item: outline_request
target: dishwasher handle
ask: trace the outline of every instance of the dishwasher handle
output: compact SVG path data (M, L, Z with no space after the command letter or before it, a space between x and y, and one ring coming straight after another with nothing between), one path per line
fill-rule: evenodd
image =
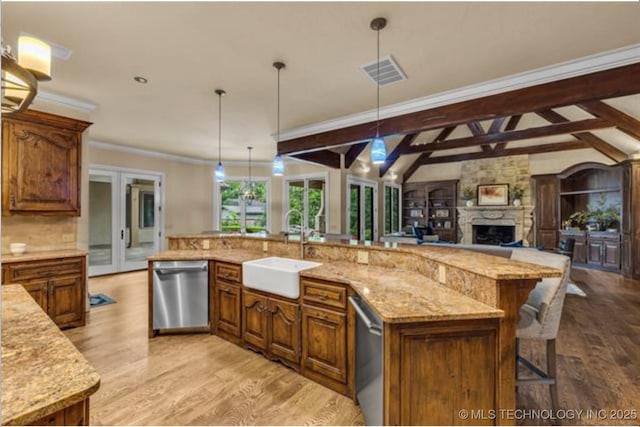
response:
M355 310L368 329L371 334L379 336L382 336L382 329L376 322L372 321L362 308L358 299L352 296L348 298Z
M152 269L156 272L159 272L159 274L169 274L174 273L199 271L208 271L206 264L202 266L184 267L155 267Z

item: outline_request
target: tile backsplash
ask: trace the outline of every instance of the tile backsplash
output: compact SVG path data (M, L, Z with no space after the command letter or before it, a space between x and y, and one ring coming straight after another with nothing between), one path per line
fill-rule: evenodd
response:
M20 216L11 216L7 217L2 217L2 253L8 253L10 243L27 243L27 251L32 252L39 251L65 249L75 249L77 246L77 217Z

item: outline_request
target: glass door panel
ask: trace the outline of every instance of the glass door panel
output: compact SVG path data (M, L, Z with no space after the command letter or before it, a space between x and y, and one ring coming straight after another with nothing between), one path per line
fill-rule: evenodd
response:
M220 190L221 203L220 222L220 231L227 233L239 233L241 229L242 205L240 195L242 187L242 181L226 181Z
M247 233L257 233L266 232L267 218L267 183L263 181L256 181L252 183L255 199L246 203L245 210L245 221L244 228Z
M305 180L295 181L288 181L287 195L288 203L287 211L295 209L301 212L305 212L304 205L304 194ZM288 233L300 233L302 225L302 216L296 212L292 212L287 219L287 223L283 225L284 231Z
M374 240L374 225L375 221L374 210L375 212L374 203L374 188L369 186L364 186L364 213L363 211L364 216L363 220L364 224L364 240Z
M326 207L325 205L326 183L324 179L313 179L308 181L308 210L308 220L309 228L317 232L322 234L326 233Z
M117 222L117 178L117 173L106 171L90 171L89 184L89 276L107 274L116 272L118 267L118 257L117 244L119 240Z
M349 188L350 206L349 213L350 223L350 227L349 232L352 238L359 240L361 239L361 232L360 221L361 217L360 212L360 185L350 184Z
M146 258L157 252L160 246L159 225L159 178L151 176L123 173L121 179L121 213L122 217L121 228L121 240L123 250L121 254L121 271L127 271L145 268L147 263Z

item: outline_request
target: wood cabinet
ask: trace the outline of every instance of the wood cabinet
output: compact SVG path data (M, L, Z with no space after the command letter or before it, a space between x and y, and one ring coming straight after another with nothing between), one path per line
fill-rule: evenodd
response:
M336 391L346 395L352 395L354 388L354 378L355 374L351 368L355 352L355 328L353 310L348 303L350 288L344 284L327 282L313 279L301 278L302 325L302 341L301 372L306 376Z
M593 266L616 271L619 271L621 266L621 247L620 236L616 234L610 236L603 233L602 235L589 235L588 240L588 254L587 263Z
M41 418L29 424L29 425L40 426L82 426L89 425L90 420L89 417L89 398Z
M6 263L2 265L2 284L18 283L24 286L26 290L59 327L65 328L85 325L86 293L86 256L63 258L44 260Z
M558 244L558 230L560 229L559 216L559 180L556 175L540 175L533 177L535 188L535 229L536 245L549 249L557 248Z
M25 112L3 117L2 124L2 208L4 216L19 214L27 215L32 214L80 216L81 149L82 133L91 123L30 110Z
M403 184L403 195L402 208L403 212L402 223L404 232L410 235L415 222L420 227L432 227L434 234L438 235L439 239L457 243L458 235L457 207L458 197L457 188L459 180L448 180L446 181L412 182Z
M385 324L384 405L384 425L454 425L465 424L468 420L471 424L486 425L501 424L500 420L484 419L463 420L458 416L461 408L487 413L498 408L497 389L498 373L500 364L497 350L499 343L499 319L405 324Z
M243 337L246 345L253 349L263 352L267 357L279 360L296 368L300 360L300 337L299 304L295 301L289 301L270 295L244 289L243 294L243 319Z
M242 270L241 265L212 261L210 264L210 301L212 332L222 336L236 343L240 343L242 336Z
M630 160L623 163L622 192L622 215L624 219L622 226L622 272L626 277L640 278L640 160Z

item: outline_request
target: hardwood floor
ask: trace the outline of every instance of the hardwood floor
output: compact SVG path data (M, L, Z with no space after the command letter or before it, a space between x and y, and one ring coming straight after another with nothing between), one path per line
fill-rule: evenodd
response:
M304 425L362 425L364 421L359 409L352 401L252 352L244 350L217 337L205 334L164 336L149 341L147 337L147 298L146 271L90 279L89 288L92 293L103 292L115 299L118 303L90 310L85 327L68 330L66 334L102 376L101 388L91 399L91 423L106 425L131 424L136 425L231 424ZM572 277L587 294L587 298L571 295L567 297L557 344L560 399L561 407L567 409L640 409L640 281L625 280L617 275L596 271L575 269ZM538 385L519 388L518 407L522 409L546 409L550 407L548 387ZM521 353L544 368L544 344L522 341ZM584 417L579 420L565 420L561 424L637 424L639 420L588 419ZM518 424L549 424L545 419L525 419Z

